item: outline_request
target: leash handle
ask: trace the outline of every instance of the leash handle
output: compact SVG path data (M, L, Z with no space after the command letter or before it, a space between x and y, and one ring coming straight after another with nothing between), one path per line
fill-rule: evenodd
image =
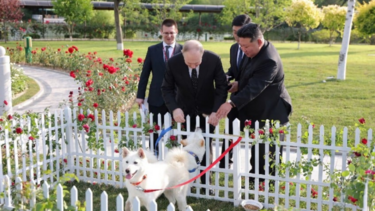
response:
M218 158L209 166L198 175L191 179L187 181L177 185L163 189L143 189L143 192L147 193L150 192L173 189L187 184L193 181L199 177L203 175L208 171L222 159L227 153L239 143L242 139L241 135L236 141L237 142L232 143Z
M164 129L163 129L155 143L155 148L159 142L164 135L172 129L172 126L169 127Z

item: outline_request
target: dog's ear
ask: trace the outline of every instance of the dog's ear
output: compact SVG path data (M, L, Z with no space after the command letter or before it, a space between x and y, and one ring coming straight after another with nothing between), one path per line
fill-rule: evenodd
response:
M180 143L184 146L188 145L187 144L187 140L185 139L181 140Z
M205 143L204 139L201 139L200 142L200 146L203 147L204 147Z
M128 156L130 152L125 146L122 150L122 157L124 158Z
M139 157L143 159L144 158L146 157L144 150L141 148L139 148L138 153Z

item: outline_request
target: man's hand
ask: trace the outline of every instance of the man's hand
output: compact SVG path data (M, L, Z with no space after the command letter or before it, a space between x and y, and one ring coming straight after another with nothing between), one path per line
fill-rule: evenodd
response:
M180 108L178 108L174 110L173 113L173 118L176 122L183 123L185 122L184 113Z
M228 92L233 93L237 92L238 90L238 81L235 81L228 84L232 87L228 90Z
M218 122L219 124L219 120L216 116L216 113L214 112L213 111L209 117L208 122L208 123L214 126L217 126Z
M230 103L226 102L227 103L223 103L220 107L216 113L216 116L219 120L227 116L231 109L232 109L232 105Z
M136 101L137 105L138 103L139 109L144 102L144 99L137 98Z

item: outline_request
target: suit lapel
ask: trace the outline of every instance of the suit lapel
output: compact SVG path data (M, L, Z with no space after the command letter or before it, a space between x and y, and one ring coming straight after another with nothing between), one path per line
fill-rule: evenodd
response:
M174 50L173 55L175 55L181 52L182 48L180 44L176 43L175 45L175 49Z

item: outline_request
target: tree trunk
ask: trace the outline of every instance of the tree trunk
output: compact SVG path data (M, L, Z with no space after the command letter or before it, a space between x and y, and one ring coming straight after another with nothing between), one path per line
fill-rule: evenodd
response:
M355 0L351 0L353 1L348 1L348 8L347 12L346 17L344 32L342 43L341 51L340 52L338 66L337 79L341 80L345 80L346 76L346 65L348 50L350 40L350 36L352 25L352 24L354 13Z
M116 34L117 50L121 50L125 49L123 47L122 33L122 29L120 24L119 9L119 4L121 0L114 0L114 12L115 20Z
M73 29L72 31L73 26L68 26L68 28L70 40L72 43L72 35Z
M301 36L301 32L299 29L298 34L298 49L297 47L298 51L300 48Z

